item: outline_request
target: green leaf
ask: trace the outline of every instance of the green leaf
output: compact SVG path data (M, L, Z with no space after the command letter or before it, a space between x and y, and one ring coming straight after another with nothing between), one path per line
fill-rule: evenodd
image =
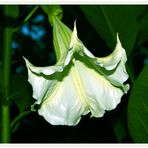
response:
M132 138L134 142L144 142L144 143L148 142L148 91L148 65L145 65L144 69L142 71L136 81L132 89L129 100L128 107L128 126L131 137Z
M26 76L22 75L12 75L11 80L10 91L11 89L10 94L10 96L11 100L15 102L20 112L21 112L28 108L32 103L31 91L32 91L30 86L28 85Z
M147 6L143 5L131 5L130 8L131 6L134 11L135 15L136 15L137 19L139 19L144 15L147 10Z
M147 41L148 39L148 10L143 17L142 16L142 20L141 18L138 23L139 35L139 44L141 44Z
M116 35L118 31L123 47L126 49L128 55L130 54L134 46L136 40L137 32L137 25L136 14L134 14L134 8L131 6L120 6L122 5L114 6L100 6L94 5L90 6L84 5L86 6L80 6L81 9L85 16L96 31L104 40L110 49L114 49L116 42Z

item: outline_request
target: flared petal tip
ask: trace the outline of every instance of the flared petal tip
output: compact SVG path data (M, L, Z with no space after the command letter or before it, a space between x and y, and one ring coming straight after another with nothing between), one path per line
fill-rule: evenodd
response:
M118 44L122 45L121 44L119 37L119 33L117 31L117 44Z
M31 65L31 64L28 59L26 59L23 55L23 60L24 58L25 62L28 69L29 65Z
M72 40L75 42L77 38L77 32L76 23L76 19L74 23L74 28L72 34Z
M25 59L26 67L29 69L27 70L31 70L34 66L30 63L28 59L27 59L23 56L24 61Z
M27 60L28 61L24 56L22 58L24 59L26 64L27 64Z
M74 31L77 36L77 31L76 24L77 20L75 20L74 22L74 26L73 33Z
M74 26L73 31L71 37L70 48L73 48L74 45L76 45L78 37L77 36L77 32L76 23L76 19L74 22Z

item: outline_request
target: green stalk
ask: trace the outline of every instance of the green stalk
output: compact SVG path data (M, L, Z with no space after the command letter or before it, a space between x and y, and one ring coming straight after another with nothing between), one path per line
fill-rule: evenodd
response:
M11 122L11 126L12 132L15 131L15 127L20 120L21 120L28 115L32 113L32 111L28 110L23 112L22 112Z
M9 143L10 141L10 119L9 96L9 91L10 73L11 55L11 45L12 33L12 29L8 27L5 27L3 31L3 47L2 64L2 89L1 112L1 142L4 143ZM4 8L4 14L8 14L9 8L9 6L3 6Z
M15 32L19 30L21 25L29 20L39 7L40 6L34 6L34 7L31 11L30 13L29 11L29 13L24 20L24 22L23 20L21 24L19 24L19 26L18 26L12 31Z

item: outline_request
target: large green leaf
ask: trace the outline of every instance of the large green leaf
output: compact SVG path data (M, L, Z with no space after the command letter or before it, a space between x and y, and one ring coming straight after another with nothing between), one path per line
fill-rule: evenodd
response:
M130 133L131 136L134 142L148 142L148 65L145 65L144 69L142 71L136 81L131 92L131 94L129 99L128 108L128 126Z
M118 31L119 35L119 36L123 45L123 47L127 50L127 54L129 55L134 46L136 40L137 32L137 19L136 21L137 14L134 13L135 8L131 6L124 6L118 5L113 6L109 5L105 6L95 5L90 6L84 5L86 6L80 6L81 9L84 14L90 23L96 31L104 40L108 46L108 47L112 49L115 47L116 41L116 35Z
M131 9L133 9L135 14L137 18L138 21L143 15L144 15L147 10L147 6L145 5L133 5L129 6L134 8Z
M145 15L141 18L143 19L140 19L138 23L139 35L139 44L141 44L147 41L148 39L148 11L146 11Z

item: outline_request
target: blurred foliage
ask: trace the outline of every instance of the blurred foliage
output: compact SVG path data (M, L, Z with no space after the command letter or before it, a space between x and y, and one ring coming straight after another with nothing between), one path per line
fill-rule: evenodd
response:
M129 5L81 5L61 5L63 16L60 14L63 22L69 27L73 29L74 20L77 20L78 35L88 49L96 56L106 56L114 49L116 41L116 34L119 33L120 40L128 55L128 59L127 66L130 77L129 82L132 90L126 95L124 95L121 102L115 110L106 113L104 117L100 118L90 118L89 115L84 116L79 124L75 127L53 126L48 123L40 116L36 113L25 114L30 108L34 101L32 97L32 89L27 81L27 70L24 62L22 58L24 56L32 63L37 66L47 66L55 64L56 60L55 53L53 47L53 40L52 27L48 19L49 19L47 15L49 6L20 5L18 6L12 6L14 12L10 18L12 26L14 30L12 43L11 45L12 49L11 58L12 56L11 65L11 91L10 95L11 107L11 119L12 123L24 115L24 117L16 125L13 130L12 138L12 142L17 143L30 143L28 142L36 143L40 142L47 143L65 143L70 142L75 143L114 143L118 142L122 143L143 142L148 142L148 92L147 94L148 86L148 70L147 66L148 60L148 7L143 5ZM0 33L2 34L3 29L8 25L5 21L6 17L3 13L3 7L1 4L0 9L0 21L2 22L0 25ZM0 35L0 83L2 82L1 73L2 49L3 51L2 45L3 37ZM0 86L0 95L2 90ZM19 15L15 18L18 13Z

